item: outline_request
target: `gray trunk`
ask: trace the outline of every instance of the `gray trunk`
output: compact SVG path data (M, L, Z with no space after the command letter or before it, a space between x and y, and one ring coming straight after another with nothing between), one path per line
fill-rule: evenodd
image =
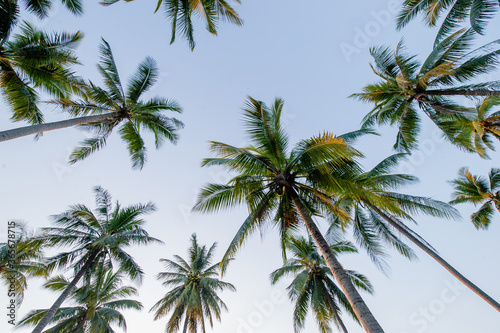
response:
M43 124L33 125L4 131L0 131L0 142L11 140L17 138L40 133L48 131L70 127L78 125L96 122L100 122L104 120L108 120L114 119L120 117L119 113L112 112L100 115L88 116L74 118L66 120Z
M291 197L310 233L320 250L327 264L349 302L365 331L369 333L384 333L384 331L373 315L368 307L350 280L346 272L336 258L327 242L312 219L309 213L301 201L294 189L290 187L291 188L286 189L290 191Z
M82 268L80 270L53 305L38 324L31 333L41 333L48 324L56 312L81 278L89 268L100 252L96 250L96 251L92 252Z
M435 260L440 264L454 276L470 289L482 298L492 306L498 311L500 311L500 304L469 280L448 263L434 251L427 246L416 237L404 227L401 226L399 222L390 217L376 207L372 206L370 207L392 226Z

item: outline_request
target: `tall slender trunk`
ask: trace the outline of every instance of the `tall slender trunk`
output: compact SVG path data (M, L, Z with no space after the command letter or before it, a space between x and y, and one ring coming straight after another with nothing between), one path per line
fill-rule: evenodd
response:
M95 250L95 251L91 253L84 265L59 297L52 306L42 319L34 329L31 333L41 333L50 321L56 312L81 278L89 268L99 254L99 250Z
M384 333L384 331L373 315L368 307L354 286L343 268L336 258L327 242L312 219L312 218L295 191L292 187L288 187L292 199L307 227L311 235L315 241L333 275L337 281L366 332L371 333Z
M434 95L449 96L487 96L485 97L494 96L500 96L500 91L477 90L441 90L435 89L437 90L429 90L419 93L421 95L436 96Z
M339 310L335 303L333 301L333 296L329 292L328 302L330 306L332 309L333 314L335 318L343 333L348 333L348 331L343 322L339 314Z
M371 208L392 226L434 259L459 280L470 289L478 295L492 306L498 311L500 311L500 304L469 280L459 272L452 266L434 251L409 232L406 228L401 226L399 222L387 215L379 209L377 207L371 206Z
M66 120L49 123L28 126L4 131L0 131L0 142L11 140L17 138L39 133L48 131L70 127L83 124L95 122L99 122L105 120L109 120L121 117L120 113L116 112L106 113L107 114L80 117L68 119Z

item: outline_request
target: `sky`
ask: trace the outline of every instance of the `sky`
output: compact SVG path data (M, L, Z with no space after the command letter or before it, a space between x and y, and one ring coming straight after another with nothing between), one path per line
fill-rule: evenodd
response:
M200 188L208 182L226 182L229 176L217 168L200 168L201 160L209 155L209 140L219 141L238 146L246 145L241 109L249 95L270 105L277 96L285 100L284 122L292 143L325 131L341 134L357 129L370 107L347 97L376 79L369 66L369 47L379 45L395 46L404 36L409 52L418 54L420 61L430 52L436 31L425 27L417 19L400 33L394 30L394 20L400 1L317 1L306 9L302 0L244 1L236 7L244 21L242 28L220 21L218 37L210 35L198 20L195 27L196 49L192 52L180 36L171 46L169 23L162 13L153 14L155 1L120 2L110 7L102 7L95 1L85 3L85 15L75 18L56 2L48 19L41 21L30 15L22 17L49 31L81 31L86 35L76 51L81 63L76 69L78 74L97 83L101 82L96 67L99 43L102 37L111 45L122 81L127 81L140 61L149 55L157 60L161 74L158 82L145 97L160 96L175 99L183 108L183 113L176 117L186 123L177 145L166 144L155 152L153 138L146 136L149 160L142 171L133 170L126 148L114 132L105 148L76 165L67 164L69 153L87 134L75 128L47 132L37 141L28 136L0 144L0 240L6 238L8 220L26 221L32 228L49 226L49 216L63 212L72 204L81 203L94 208L93 186L101 185L123 204L154 202L159 210L146 217L145 229L165 244L129 249L146 273L138 298L144 305L143 312L125 311L128 333L163 332L167 318L155 321L149 310L167 291L154 276L164 269L158 260L176 255L186 256L190 235L195 232L202 244L218 243L217 259L221 257L248 212L244 207L215 214L202 215L190 212ZM460 284L445 270L416 248L420 260L410 262L393 251L388 261L391 268L386 275L376 269L364 253L346 255L338 258L345 267L365 274L375 287L375 295L361 294L386 333L499 332L500 317L492 307ZM287 281L271 287L268 274L282 265L278 234L273 228L255 234L247 241L222 280L235 284L237 292L224 292L221 296L230 310L207 332L230 333L249 333L292 332L292 306L286 295ZM498 213L488 231L477 231L468 219L474 206L457 206L464 218L456 222L417 215L415 230L439 251L445 259L494 298L500 299L500 265L498 260L500 229ZM453 189L449 183L461 167L469 167L472 173L486 175L490 168L499 166L496 152L489 161L461 152L443 140L432 124L424 119L421 137L422 146L397 170L418 176L421 183L403 190L407 193L449 202ZM383 127L378 129L381 136L360 139L356 147L366 155L362 165L369 168L391 154L395 136L394 129ZM44 281L33 279L17 314L19 319L30 310L50 307L58 296L40 288ZM23 124L10 122L10 109L0 100L0 129L11 129ZM494 39L500 25L497 17L489 23L486 36L478 39L477 45ZM54 108L45 108L46 121L65 120L65 115ZM346 325L351 333L364 332L360 326L346 317ZM314 319L309 316L304 333L318 332ZM4 314L0 324L0 332L12 332ZM0 289L1 299L7 304L6 290ZM498 73L493 73L486 79L498 79ZM328 225L317 221L324 232ZM30 329L17 329L21 333Z

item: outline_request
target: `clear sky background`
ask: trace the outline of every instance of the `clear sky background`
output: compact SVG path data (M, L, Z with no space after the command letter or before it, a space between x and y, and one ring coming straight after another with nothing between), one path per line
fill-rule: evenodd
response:
M84 1L85 15L76 18L56 3L49 19L40 21L30 15L24 18L50 31L84 31L85 37L78 49L81 64L76 72L96 83L101 83L96 67L100 37L105 38L111 46L123 81L127 81L139 62L149 55L157 60L161 73L159 81L146 96L163 96L177 100L185 111L179 117L186 125L176 146L167 145L155 152L152 138L146 136L150 159L142 171L133 171L126 148L115 133L105 148L73 167L67 163L69 152L87 135L75 128L49 132L36 142L29 136L0 144L0 237L5 240L8 220L26 220L33 228L49 226L48 216L65 211L71 204L82 203L94 208L92 188L100 184L123 204L154 201L159 211L146 217L146 230L166 244L130 249L147 274L138 297L144 306L143 312L125 311L129 333L163 332L167 318L155 322L149 310L166 291L154 276L163 269L158 260L178 254L185 257L191 233L196 232L202 244L219 243L218 260L246 216L246 208L210 215L190 213L198 191L206 182L224 182L229 178L220 170L200 167L201 159L209 156L208 141L214 140L236 145L245 145L241 109L248 95L270 104L276 96L285 100L285 123L293 143L325 130L339 134L358 129L361 119L371 107L346 97L377 79L369 67L369 45L395 45L404 36L409 52L418 54L421 61L430 52L436 31L425 28L417 19L400 33L394 30L394 10L403 1L342 1L320 0L310 3L293 0L244 0L236 9L246 22L242 28L220 22L218 37L210 35L199 21L196 25L196 49L192 53L182 37L170 46L170 22L160 13L153 15L156 1L137 1L102 7L95 1ZM392 251L389 260L391 271L385 276L363 254L342 256L340 260L346 268L357 270L369 277L375 288L375 295L362 295L385 330L391 333L500 332L500 317L497 311L459 283L446 271L416 248L420 260L411 263ZM238 254L224 279L237 287L237 293L225 293L221 296L231 310L208 332L227 333L251 333L292 332L292 307L285 294L286 282L271 287L268 275L282 264L277 232L272 228L263 235L255 234ZM477 231L468 219L474 207L458 206L464 219L455 222L420 216L415 230L439 250L440 254L465 275L496 299L500 299L500 223L498 213L488 231ZM498 154L493 152L491 161L463 153L439 138L433 125L424 119L421 141L427 143L399 170L417 175L422 182L404 190L408 193L449 201L453 187L447 182L454 178L461 167L468 166L473 173L486 175L491 167L498 167ZM367 155L363 164L368 168L389 155L395 138L393 128L379 128L381 136L361 139L356 146ZM30 310L50 307L58 296L40 288L42 280L30 280L24 303L18 311L18 319ZM479 39L477 45L498 38L500 22L498 14L489 24L486 37ZM10 111L3 101L0 107L0 129L19 127L9 121ZM65 119L64 113L48 108L45 112L47 121ZM346 318L349 333L362 332L362 328ZM309 318L304 333L318 332L313 318ZM10 332L11 327L2 313L0 332ZM0 288L2 304L7 304L6 290ZM488 79L500 79L497 72ZM320 222L323 231L328 227Z

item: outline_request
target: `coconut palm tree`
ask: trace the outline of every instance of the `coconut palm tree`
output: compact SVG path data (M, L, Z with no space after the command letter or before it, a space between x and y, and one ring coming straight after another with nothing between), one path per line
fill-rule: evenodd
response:
M483 158L489 158L487 150L495 150L493 139L500 140L500 111L492 111L493 107L500 104L500 97L488 97L477 103L474 112L469 113L454 117L454 119L444 120L438 123L440 128L445 128L444 134L453 142L459 142L461 147L470 152L476 152Z
M320 250L326 262L355 312L367 332L384 332L343 269L313 219L323 211L333 210L340 216L348 218L347 214L331 204L330 194L344 191L342 184L331 177L331 169L343 170L357 165L353 158L362 155L346 143L344 138L326 132L310 139L302 140L289 152L288 147L288 137L280 122L283 100L276 99L272 106L268 107L262 102L249 97L244 113L245 123L250 140L248 147L241 148L218 142L211 142L211 151L217 154L217 158L208 158L203 161L202 166L221 166L237 174L225 184L208 184L202 189L194 210L202 212L213 212L240 204L246 203L249 209L249 215L242 225L233 239L222 260L222 267L227 265L228 260L232 258L248 236L259 228L271 223L279 227L283 246L290 231L296 229L304 223Z
M218 279L219 263L212 264L216 243L209 248L203 245L199 245L195 233L191 237L191 246L188 251L188 261L176 255L173 260L165 259L160 259L164 264L167 271L158 274L157 278L163 281L163 285L172 289L161 298L151 309L155 314L155 321L173 312L164 331L168 333L177 332L183 324L183 332L196 333L201 326L201 332L206 333L205 317L212 328L214 317L220 321L222 309L227 311L227 307L216 293L226 290L235 291L235 287L231 284Z
M126 320L120 310L140 310L144 307L140 302L129 298L138 294L137 289L131 286L123 286L124 273L119 270L117 272L107 271L102 267L92 274L90 284L84 284L75 289L69 294L68 298L75 306L62 307L57 310L51 321L52 326L44 331L44 333L75 333L94 332L111 333L115 332L111 325L117 325L126 332ZM20 320L17 327L36 326L49 310L33 310ZM56 292L62 292L71 282L63 276L58 276L51 279L43 285L47 289Z
M83 87L81 81L74 75L70 67L78 63L77 58L74 53L75 48L83 36L80 32L72 33L56 33L48 34L25 22L20 27L18 33L12 35L12 30L18 18L18 11L16 2L11 0L0 0L0 60L0 88L12 110L12 121L26 121L31 124L41 124L45 120L39 107L40 98L36 88L40 88L44 91L58 98L67 98L71 92L76 92Z
M171 28L172 32L170 44L174 42L177 34L181 34L188 42L192 51L195 46L194 35L194 28L192 20L193 15L197 16L203 20L206 24L206 29L212 34L217 35L217 24L221 19L240 26L244 23L236 11L230 6L229 1L223 0L192 0L188 1L182 0L158 0L155 14L162 6L165 14L171 22ZM100 3L104 5L111 5L121 0L102 0ZM241 3L240 0L234 0L237 4ZM129 2L133 0L124 0Z
M398 126L397 140L394 147L399 150L408 150L414 148L417 144L417 137L420 127L420 116L417 111L417 107L439 126L440 122L451 119L474 110L457 105L450 97L457 96L500 96L499 81L463 85L468 81L479 75L490 72L496 67L499 50L496 42L488 44L469 53L473 35L472 30L465 31L461 30L441 41L422 64L417 61L415 56L408 56L404 51L403 42L399 43L394 52L387 47L370 48L370 52L374 59L373 70L382 81L365 86L362 93L357 93L350 96L362 101L374 103L374 108L364 117L363 126L367 127L377 124L389 124ZM460 147L463 142L451 141ZM447 128L441 128L446 134Z
M9 221L8 241L5 243L0 243L0 280L7 286L9 290L13 287L13 292L19 304L21 303L28 285L27 280L32 277L47 277L48 273L47 267L44 263L43 242L35 238L33 234L29 232L26 224L16 221Z
M453 200L449 202L452 204L469 203L482 206L477 211L471 215L471 221L477 229L487 229L493 216L495 209L500 212L500 169L496 168L492 168L489 173L487 179L483 177L472 175L466 167L459 170L459 177L451 182L454 187Z
M379 268L385 269L383 258L385 257L384 246L391 246L403 255L411 259L416 257L411 248L406 245L396 234L400 234L417 246L470 289L500 312L500 304L468 279L443 258L439 254L432 246L402 221L406 220L416 223L413 216L418 213L439 217L455 219L459 217L458 212L445 203L425 197L414 196L397 192L399 188L405 185L417 182L418 178L405 174L390 173L400 160L406 157L406 154L396 154L386 158L369 171L356 170L346 175L335 175L336 178L344 178L352 182L352 187L356 191L345 191L335 199L335 204L352 213L351 226L355 240L364 248L375 262ZM344 231L336 216L330 216L332 224L329 230L329 236L333 236L333 240L339 240Z
M355 320L358 321L350 305L342 291L335 283L330 272L316 246L311 238L297 237L291 237L286 249L292 252L293 258L285 263L283 267L276 270L270 276L273 285L287 276L293 275L294 279L287 288L291 300L295 302L293 318L295 332L301 331L305 325L305 320L310 308L314 314L321 333L332 332L331 321L344 333L348 332L341 318L341 307ZM373 288L366 277L354 271L345 270L355 287L373 293ZM357 253L356 248L348 242L339 242L331 246L332 252L336 255L344 253Z
M109 44L103 40L100 46L101 60L98 68L104 79L105 89L91 84L86 93L88 98L75 101L63 99L52 102L71 114L73 118L66 120L0 132L0 142L32 134L78 125L96 133L94 137L84 140L81 146L75 149L70 156L70 163L75 163L85 158L94 152L104 147L109 136L117 126L121 125L118 131L122 139L126 142L132 162L134 168L142 169L146 160L146 146L140 132L141 128L152 132L155 137L155 145L158 149L166 139L175 144L178 137L177 130L184 126L179 120L165 116L164 111L182 112L177 103L164 98L157 97L144 101L139 98L156 82L159 71L156 62L148 56L139 66L130 80L126 90L123 88Z
M495 0L454 0L450 1L446 0L405 0L401 11L397 19L397 28L401 29L419 14L422 14L428 26L435 26L443 12L448 11L436 37L436 41L438 42L455 30L459 26L462 21L469 19L472 29L479 34L484 34L484 30L488 20L492 18L499 8L499 2Z
M144 221L141 216L155 211L155 206L151 203L134 205L123 207L118 203L113 207L110 194L100 186L94 189L97 209L93 213L86 205L79 204L72 206L67 211L52 217L55 227L43 228L41 238L50 246L73 246L70 251L61 253L49 259L49 268L64 268L71 267L74 271L74 277L53 305L39 322L32 333L40 333L50 321L61 305L82 277L89 282L92 271L101 265L105 265L109 271L115 262L129 277L138 282L142 281L143 271L130 254L124 251L124 248L134 244L141 245L147 245L153 243L162 243L158 239L151 237L142 227Z

